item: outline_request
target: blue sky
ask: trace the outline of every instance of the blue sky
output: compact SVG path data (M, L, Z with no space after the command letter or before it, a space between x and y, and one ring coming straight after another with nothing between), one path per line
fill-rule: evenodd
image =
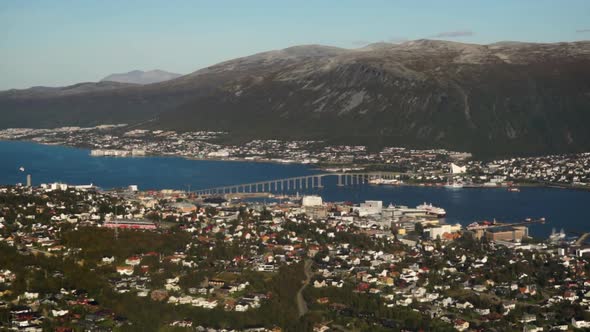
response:
M185 74L221 61L258 52L301 44L322 44L353 48L372 42L427 38L434 38L479 43L488 43L505 40L548 42L590 40L590 0L584 0L386 0L300 0L296 1L270 0L155 1L145 0L61 0L41 1L1 0L0 5L0 90L41 85L58 86L87 81L96 81L109 74L137 69L147 70L156 68Z

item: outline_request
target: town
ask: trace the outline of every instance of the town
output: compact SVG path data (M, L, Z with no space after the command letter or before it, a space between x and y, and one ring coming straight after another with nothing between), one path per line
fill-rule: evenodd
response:
M213 0L89 1L0 1L0 332L389 332L509 332L590 331L590 226L585 221L590 195L590 0L540 1L399 0L327 1L217 1Z
M385 147L375 152L364 146L330 145L320 141L253 140L237 145L231 145L218 143L229 133L204 131L180 133L173 131L133 129L124 124L116 125L102 125L88 128L74 127L65 127L53 129L37 129L17 128L0 130L0 140L26 140L44 144L63 145L89 148L91 156L137 157L150 155L176 156L194 159L230 160L287 163L297 163L315 165L326 171L386 171L399 173L395 184L416 185L439 185L452 184L456 187L508 187L517 185L530 186L555 186L590 190L590 152L585 153L514 158L484 161L474 159L470 153L449 151L442 149L431 149L423 150L398 147Z
M38 186L0 186L0 328L18 331L122 330L127 331L178 330L211 331L378 331L395 330L488 331L540 331L590 328L590 266L585 254L590 248L584 244L587 234L573 240L555 233L550 239L530 239L527 228L545 220L526 220L517 224L477 221L470 225L446 224L444 208L428 204L411 207L399 202L368 201L356 205L344 202L324 202L320 196L291 197L262 204L239 194L204 196L177 190L141 191L134 187L105 191L92 187L55 183Z

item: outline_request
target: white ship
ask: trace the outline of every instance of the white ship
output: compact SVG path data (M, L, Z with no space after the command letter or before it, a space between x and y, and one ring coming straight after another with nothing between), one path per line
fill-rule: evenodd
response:
M383 185L398 185L402 183L404 183L403 182L397 179L387 179L379 178L375 178L373 179L369 179L368 183L370 184Z
M415 209L425 210L427 214L435 215L441 218L446 216L446 211L442 208L433 206L432 204L428 204L424 202L422 205L418 205Z
M561 240L565 239L566 235L563 229L558 233L556 231L554 227L552 230L551 236L550 234L549 240L553 242L557 242Z

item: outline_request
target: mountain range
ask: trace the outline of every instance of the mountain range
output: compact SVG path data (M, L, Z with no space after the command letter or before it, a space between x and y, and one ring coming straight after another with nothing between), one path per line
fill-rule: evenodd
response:
M471 152L483 157L582 151L590 151L590 41L548 44L505 42L483 45L433 40L416 40L399 44L377 43L358 49L347 49L317 45L305 45L261 53L220 63L171 80L143 85L107 81L80 84L61 88L35 88L0 92L0 128L17 127L52 127L66 125L86 126L108 123L127 123L149 128L184 130L228 130L233 140L260 138L322 139L332 143L363 144L374 146L438 147Z
M179 74L173 73L155 69L157 70L146 71L136 70L125 73L112 74L100 80L103 81L123 83L138 84L142 85L162 82L177 78L183 75Z

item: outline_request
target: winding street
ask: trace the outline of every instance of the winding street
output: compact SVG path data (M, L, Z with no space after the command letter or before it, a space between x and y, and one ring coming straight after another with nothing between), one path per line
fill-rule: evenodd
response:
M299 315L300 318L308 312L307 302L306 304L303 294L304 289L307 287L311 279L312 275L311 269L312 263L311 259L306 259L304 265L304 271L306 278L302 286L297 293L296 298Z

